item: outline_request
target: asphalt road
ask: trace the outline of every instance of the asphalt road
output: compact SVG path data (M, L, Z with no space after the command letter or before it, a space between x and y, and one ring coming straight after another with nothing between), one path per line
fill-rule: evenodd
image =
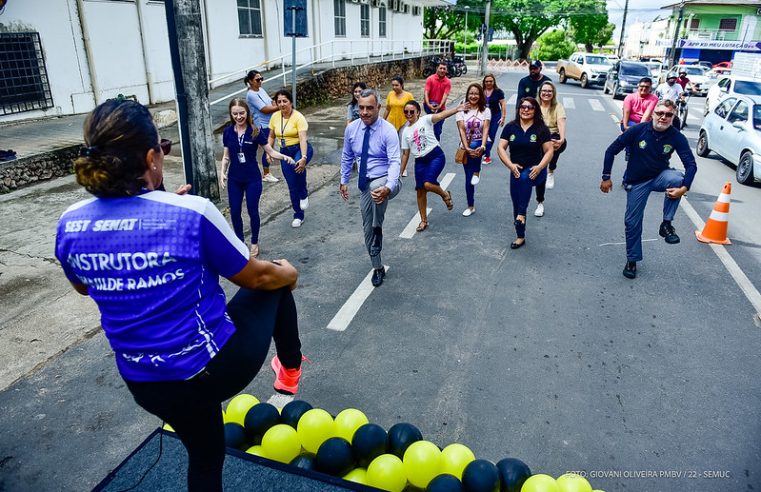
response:
M507 456L519 457L535 471L556 476L570 470L586 473L595 488L610 491L735 491L761 488L761 435L757 409L761 408L761 334L756 311L711 248L694 240L694 225L681 207L674 222L683 242L668 246L658 235L662 199L654 194L645 216L644 253L636 281L620 275L625 261L623 217L625 195L619 187L606 196L598 191L604 149L618 134L610 114L618 111L610 96L570 83L559 88L568 109L568 149L560 158L555 189L548 191L544 218L528 217L527 246L514 251L507 171L498 161L484 168L476 193L476 215L466 218L459 214L465 208L464 173L450 159L444 173L455 173L450 185L456 208L451 212L432 196L429 229L408 239L399 236L416 213L413 177L405 178L403 191L390 203L385 223L384 262L391 267L383 286L373 290L343 332L326 328L371 269L362 241L357 188L346 205L337 195L338 182L313 192L303 227L292 230L288 212L263 226L263 256L290 259L300 270L300 288L296 291L305 354L314 362L305 366L299 397L334 414L347 407L358 408L386 429L400 420L417 424L425 438L443 446L457 441L470 447L478 457L496 461ZM131 452L159 422L138 409L118 376L105 338L99 333L74 346L0 394L0 490L81 490L91 488ZM732 168L717 158L698 159L699 171L687 201L704 220L725 181L733 181L729 255L757 288L761 287L761 188L737 185ZM265 368L247 390L264 401L273 396L271 371ZM443 147L453 157L456 139L454 118L445 123ZM497 80L512 95L520 74L503 74ZM700 119L690 118L685 132L694 144ZM703 99L694 98L690 113L700 117ZM620 157L614 166L614 182L622 175L625 164Z

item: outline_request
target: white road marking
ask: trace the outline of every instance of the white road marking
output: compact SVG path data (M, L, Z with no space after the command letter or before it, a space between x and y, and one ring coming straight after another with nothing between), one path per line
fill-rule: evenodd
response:
M756 311L755 315L757 320L761 320L761 294L727 251L724 245L716 244L708 244L723 263L728 272ZM686 199L682 198L680 205L690 219L698 230L702 231L705 224L696 211Z
M512 94L512 96L508 99L506 104L512 105L516 103L517 101L517 96L516 94Z
M567 109L574 109L576 108L574 99L569 97L564 97L562 101L562 105Z
M371 279L373 271L372 268L367 275L334 317L327 325L327 329L338 331L345 331L365 301L373 291L376 288L372 286ZM388 272L391 268L385 264L385 270Z
M416 230L417 226L420 222L420 214L421 213L417 212L403 230L400 234L399 237L406 239L411 239L417 231ZM444 177L440 183L441 186L445 191L449 185L450 185L456 174L454 173L447 173ZM426 213L430 215L432 208L426 207Z
M610 114L610 116L614 123L618 124L620 123L620 119L615 115L614 114Z
M267 404L268 403L276 407L281 409L288 403L294 400L294 396L290 395L286 395L278 393L276 393L267 400Z
M601 102L597 99L589 99L588 101L590 105L594 111L604 111L604 108Z
M608 246L615 246L626 245L626 242L617 242L613 243L603 243L599 245L599 247ZM646 239L640 240L643 242L649 242L656 241L660 240L656 238L654 239Z

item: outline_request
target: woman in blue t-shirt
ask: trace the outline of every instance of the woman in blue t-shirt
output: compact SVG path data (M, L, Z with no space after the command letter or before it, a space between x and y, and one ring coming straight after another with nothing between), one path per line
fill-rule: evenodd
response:
M204 198L157 191L163 181L164 152L169 150L161 142L149 110L136 102L110 100L98 106L84 121L84 146L74 164L77 181L95 197L72 205L62 214L57 228L56 256L75 291L92 298L100 310L102 327L114 352L117 368L138 405L171 425L188 450L188 490L221 491L225 444L221 403L246 387L262 367L274 337L277 354L270 365L276 370L274 389L291 395L297 392L302 360L295 303L291 292L297 285L298 271L286 260L267 262L252 258L244 243L237 238L216 206ZM218 277L223 276L241 287L228 305Z
M526 215L532 192L532 187L546 180L546 169L553 155L553 147L549 130L544 122L539 104L534 97L523 97L516 106L516 118L504 126L499 143L498 154L503 163L510 171L510 191L513 208L514 224L518 238L510 245L511 249L521 248L525 243ZM510 152L508 157L508 147Z
M242 201L245 193L251 229L251 255L255 257L259 256L259 233L260 227L259 202L262 191L262 180L256 160L257 147L262 146L266 154L273 158L284 160L290 164L294 164L294 159L277 152L269 145L266 134L253 124L251 113L247 103L241 98L233 98L229 104L229 115L231 124L225 128L223 135L224 154L222 160L222 169L220 175L220 186L223 190L227 185L231 219L236 236L244 242L242 214Z

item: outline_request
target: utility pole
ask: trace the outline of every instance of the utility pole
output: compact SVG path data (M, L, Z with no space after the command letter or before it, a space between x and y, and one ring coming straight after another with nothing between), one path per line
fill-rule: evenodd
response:
M490 16L491 0L486 0L485 17L485 22L484 20L485 29L482 34L483 40L483 50L481 59L480 72L480 76L484 76L487 72L488 52L488 42L489 30Z
M618 54L619 58L623 59L624 36L628 11L629 0L626 0L624 10L623 19L621 27L620 39L619 43Z
M213 133L208 96L208 79L205 61L201 15L199 0L165 0L170 52L174 77L179 130L186 181L193 186L191 192L217 202L220 198L218 179L214 154Z
M672 42L670 57L670 63L669 68L676 66L676 46L678 41L680 28L683 21L684 7L684 1L680 2L680 7L678 15L678 19L675 25L674 34Z

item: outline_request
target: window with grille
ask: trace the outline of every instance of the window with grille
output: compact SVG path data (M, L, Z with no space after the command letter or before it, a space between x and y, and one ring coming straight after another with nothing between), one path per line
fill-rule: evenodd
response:
M263 34L261 16L261 7L260 0L237 0L237 5L239 24L239 31L241 36L248 37L262 37Z
M387 11L385 5L381 5L379 9L379 37L386 38L386 21Z
M53 102L39 33L33 32L23 32L19 33L0 33L0 114L13 114L32 110L49 108L53 106Z
M719 26L719 30L724 31L735 31L737 27L737 18L725 18L720 20Z
M346 36L346 21L345 4L345 0L334 0L334 36Z
M360 6L361 8L360 24L361 30L361 37L369 37L370 33L370 8L368 4L364 4Z

